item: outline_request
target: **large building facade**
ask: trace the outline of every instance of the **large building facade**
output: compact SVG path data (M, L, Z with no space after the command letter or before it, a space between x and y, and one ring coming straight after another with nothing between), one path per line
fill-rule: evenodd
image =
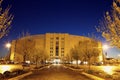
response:
M21 44L22 40L27 39L25 38L29 38L35 41L35 46L32 47L34 47L41 50L43 50L46 52L43 54L48 54L50 60L51 59L62 59L66 57L67 55L68 54L69 54L71 49L75 47L74 46L78 44L80 40L81 41L90 40L90 38L82 36L72 35L71 35L67 33L45 33L47 34L35 35L26 37L15 40L12 41L11 51L10 56L10 60L15 61L21 61L22 63L22 58L21 53L20 55L16 49L19 49L20 51L20 47L19 47ZM98 45L97 47L100 48L99 60L100 62L102 59L102 49L99 47L103 46L102 45L100 41L97 41Z

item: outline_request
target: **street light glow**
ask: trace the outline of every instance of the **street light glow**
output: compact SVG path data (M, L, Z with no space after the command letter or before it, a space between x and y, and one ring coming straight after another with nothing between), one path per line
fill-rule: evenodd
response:
M114 72L115 67L113 66L103 66L103 71L107 73L108 74L112 75Z
M9 49L11 46L10 42L9 44L8 42L5 46L7 46L5 47Z
M102 49L103 48L105 50L106 50L110 47L107 45L103 45Z
M120 54L117 55L120 57Z

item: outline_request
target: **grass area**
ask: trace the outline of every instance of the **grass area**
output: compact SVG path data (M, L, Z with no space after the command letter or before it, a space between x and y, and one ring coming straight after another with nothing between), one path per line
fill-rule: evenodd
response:
M115 71L112 75L107 73L104 71L91 66L90 71L87 65L78 65L80 66L72 65L66 65L68 66L75 69L83 69L83 72L96 76L100 77L106 80L120 80L120 71Z

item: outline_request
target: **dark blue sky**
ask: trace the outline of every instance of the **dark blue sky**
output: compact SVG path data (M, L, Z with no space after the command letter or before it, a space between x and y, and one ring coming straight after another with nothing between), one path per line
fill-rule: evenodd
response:
M99 25L99 20L103 18L104 14L106 11L111 9L112 1L113 0L4 0L3 5L3 7L6 7L8 5L12 5L11 9L11 13L14 15L14 19L12 25L12 27L8 36L7 36L2 39L1 40L1 44L0 49L1 47L0 54L2 56L6 54L6 49L4 48L4 44L8 41L10 41L19 37L24 30L24 32L28 31L31 35L38 34L44 34L48 32L55 32L60 33L65 32L63 33L68 33L76 35L86 35L89 33L94 33L98 36L99 34L97 33L96 32L95 27Z
M12 6L11 10L14 16L14 20L12 25L12 29L10 33L11 34L17 33L16 34L14 37L18 36L19 33L20 35L22 31L28 31L32 34L39 34L49 32L64 32L72 34L81 35L93 32L95 32L95 26L98 25L99 21L103 16L106 10L111 7L110 6L112 1L111 2L107 2L110 0L91 0L91 3L90 0L10 0L9 3L13 5ZM14 30L15 32L12 31Z

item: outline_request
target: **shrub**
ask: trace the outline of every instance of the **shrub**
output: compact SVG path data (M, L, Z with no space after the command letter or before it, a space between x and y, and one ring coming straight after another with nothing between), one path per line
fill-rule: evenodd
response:
M3 75L6 77L10 77L11 73L12 72L7 71L6 72L5 71Z
M107 74L106 73L105 78L112 78L112 75Z
M88 75L89 74L93 74L94 71L92 70L87 70Z

